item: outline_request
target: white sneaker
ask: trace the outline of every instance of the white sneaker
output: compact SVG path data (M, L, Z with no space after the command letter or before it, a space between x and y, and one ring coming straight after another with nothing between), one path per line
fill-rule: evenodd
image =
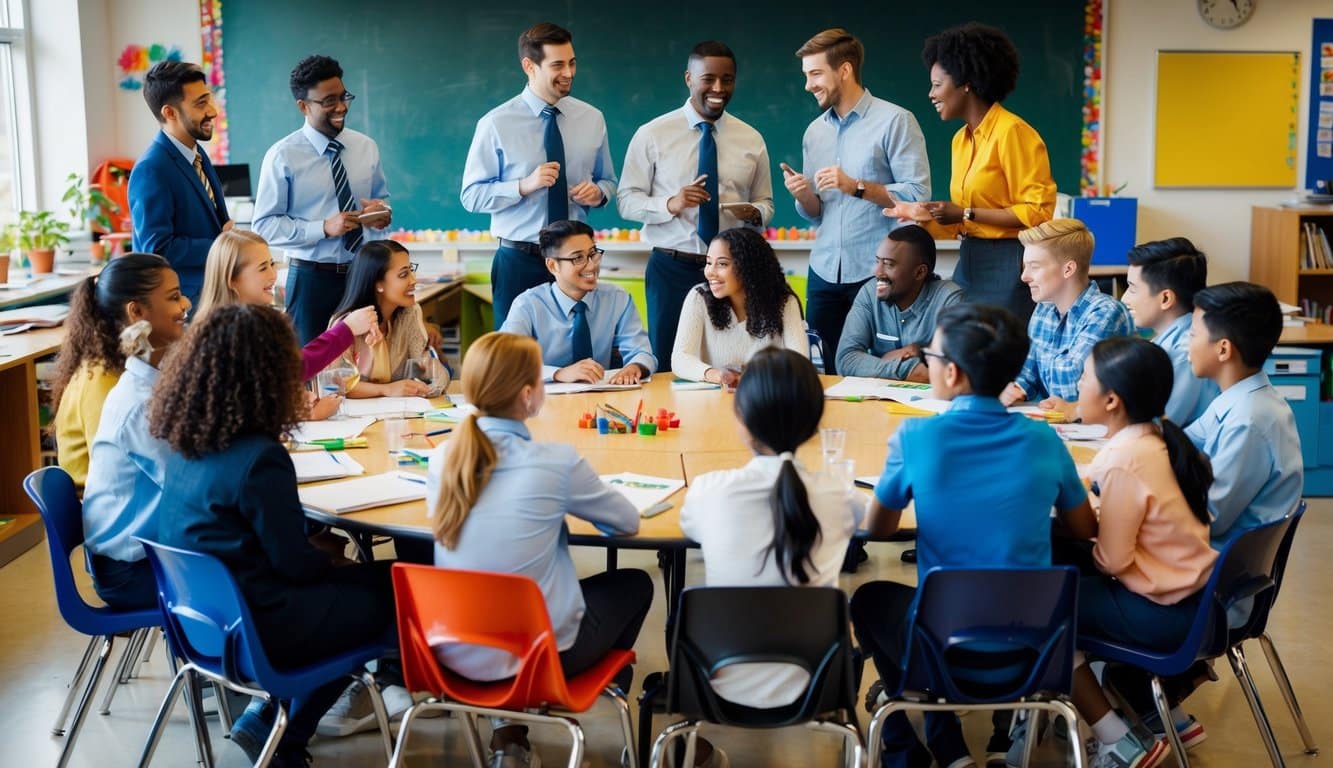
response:
M369 693L362 682L354 681L344 691L338 699L318 723L315 733L327 737L343 737L376 727L373 705Z
M492 753L488 768L540 768L541 761L537 752L533 749L525 748L517 744L509 744L502 748Z

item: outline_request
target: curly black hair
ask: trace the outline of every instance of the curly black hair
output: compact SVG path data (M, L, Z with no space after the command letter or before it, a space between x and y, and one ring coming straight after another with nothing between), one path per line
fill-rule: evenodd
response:
M986 103L991 104L1003 101L1016 87L1020 66L1019 53L1006 34L997 28L975 22L971 22L945 30L927 39L922 52L922 60L927 70L937 63L950 75L956 87L967 85Z
M307 98L310 89L315 87L318 83L334 78L339 78L343 77L343 71L338 61L330 57L319 55L310 55L299 61L290 74L289 86L294 99L303 100Z
M746 330L752 337L759 338L783 334L783 312L788 297L794 297L795 293L787 282L780 264L772 248L763 236L753 230L742 228L735 228L719 232L715 239L727 243L733 264L745 291ZM732 317L730 299L714 297L706 284L695 288L704 299L711 324L718 330L724 330L730 326Z
M267 306L240 304L216 308L201 322L192 326L168 356L151 399L149 415L150 432L190 459L226 450L236 438L249 434L266 434L278 438L292 429L305 414L301 356L290 320L282 312Z

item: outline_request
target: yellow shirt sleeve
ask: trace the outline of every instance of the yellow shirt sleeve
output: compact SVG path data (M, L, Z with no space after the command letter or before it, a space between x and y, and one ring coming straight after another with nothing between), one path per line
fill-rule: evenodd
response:
M68 472L77 487L82 488L87 478L91 444L97 432L105 399L118 380L119 374L110 373L98 366L93 368L81 367L70 380L63 395L56 417L56 440L59 465Z
M998 138L997 152L1004 172L1002 178L1008 187L1003 196L1014 202L1008 207L1027 228L1034 227L1053 218L1056 194L1056 186L1051 174L1048 152L1039 134L1026 123L1016 122Z

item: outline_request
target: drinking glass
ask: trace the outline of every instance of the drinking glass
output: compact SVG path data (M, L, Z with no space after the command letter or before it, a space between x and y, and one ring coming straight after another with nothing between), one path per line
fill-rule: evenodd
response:
M318 373L317 377L318 395L322 397L336 395L345 398L348 390L356 384L359 379L359 372L352 366L337 366ZM334 420L345 418L342 404L340 401L338 411L329 419Z
M841 428L822 428L820 432L821 453L826 466L832 462L842 459L846 438L846 430Z
M840 459L826 463L826 470L830 476L834 479L841 488L851 488L855 482L855 464L854 460L848 459Z

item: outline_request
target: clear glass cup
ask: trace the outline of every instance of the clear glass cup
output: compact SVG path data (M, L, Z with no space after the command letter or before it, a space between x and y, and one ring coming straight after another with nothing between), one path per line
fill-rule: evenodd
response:
M855 480L855 460L847 459L834 460L826 463L826 471L835 481L841 488L850 488L854 486Z
M846 440L846 430L841 428L824 428L819 431L822 457L826 466L842 458Z
M320 372L317 377L317 396L322 397L336 395L345 398L348 390L354 386L359 379L359 372L353 366L337 366ZM334 420L345 418L342 404L340 401L338 411L329 419Z
M406 378L414 379L427 385L430 389L429 396L436 397L443 393L449 383L449 375L447 370L440 362L429 356L418 357L406 360L405 373Z
M407 446L412 434L411 419L405 414L400 413L383 418L386 445L391 465L396 463L397 458Z

